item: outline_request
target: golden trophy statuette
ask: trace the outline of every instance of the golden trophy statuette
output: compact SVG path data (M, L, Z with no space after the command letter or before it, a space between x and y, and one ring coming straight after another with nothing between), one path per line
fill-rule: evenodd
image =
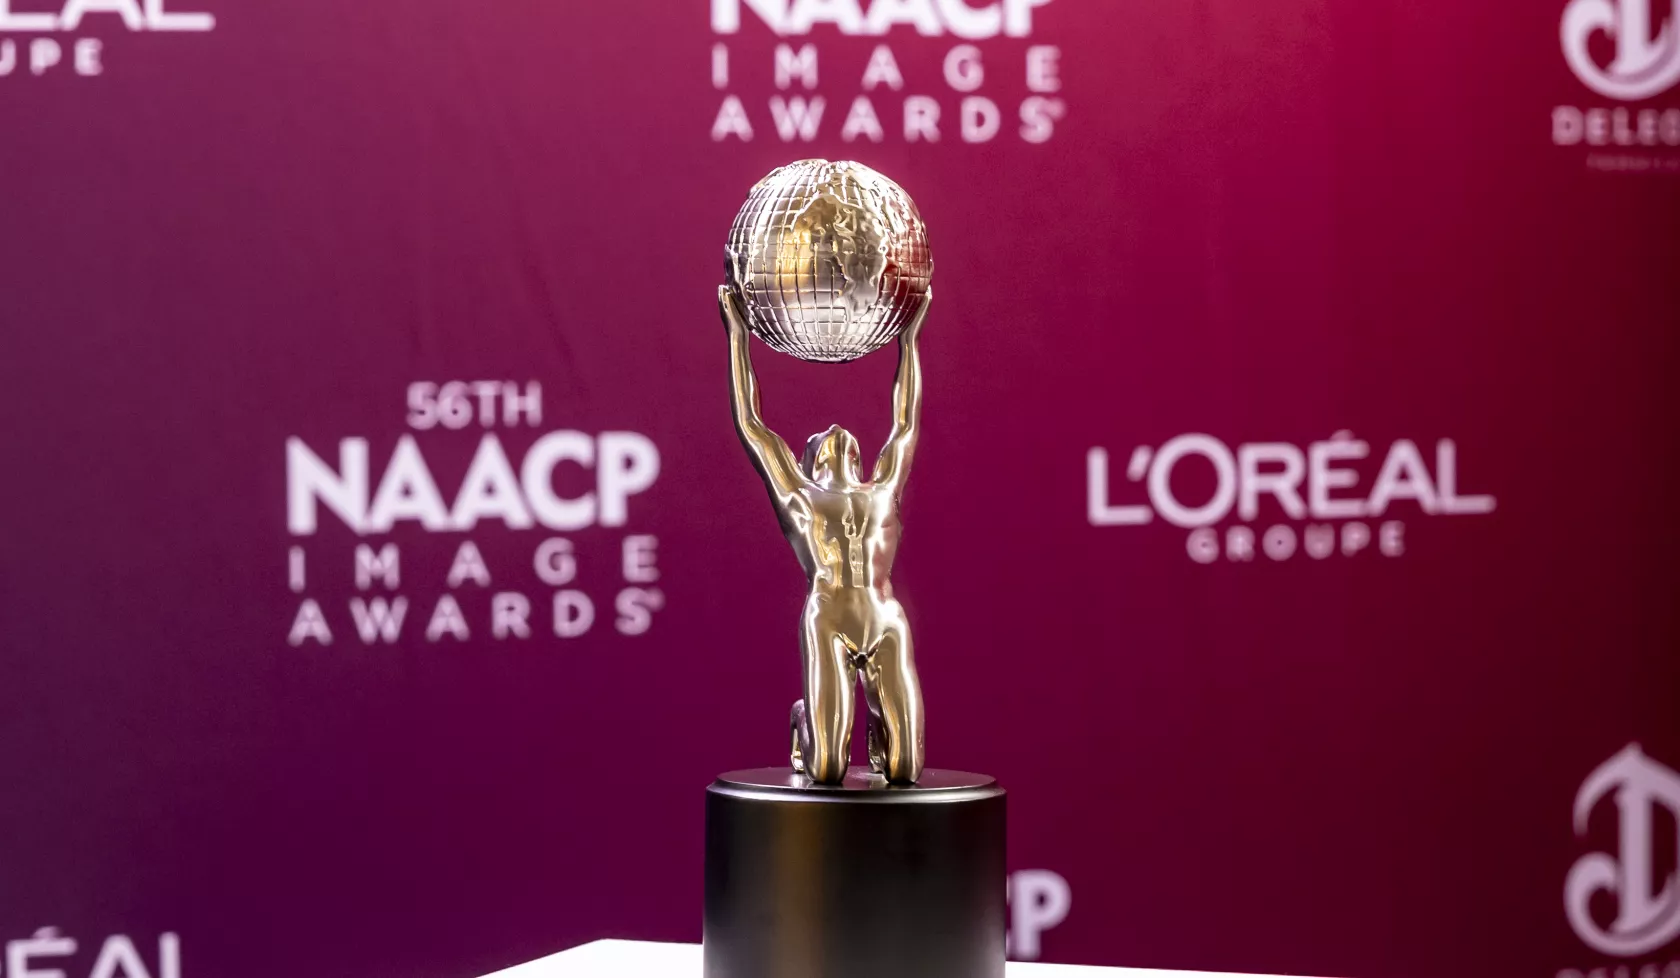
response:
M707 788L703 974L709 978L1003 978L1005 946L1006 797L991 777L925 767L925 718L908 620L889 579L901 536L900 501L919 438L922 390L918 340L931 298L932 265L924 226L910 197L892 181L859 163L804 160L779 168L754 186L730 229L719 306L729 340L731 401L735 426L809 583L798 630L804 692L791 713L791 766L726 771ZM892 431L866 480L857 439L838 425L809 437L799 457L762 421L758 383L750 359L750 335L798 359L831 363L857 359L897 339L900 355L892 393ZM859 681L866 705L869 772L848 771Z
M919 435L922 384L916 343L931 299L931 260L924 226L909 195L886 177L858 163L803 160L778 168L754 187L731 227L719 304L730 342L732 412L739 437L768 490L774 510L810 584L799 628L805 692L791 712L791 767L819 784L839 784L847 775L858 678L869 710L868 753L871 770L895 784L915 784L924 768L924 716L908 621L891 588L890 573L901 535L900 501ZM862 356L898 338L900 355L893 392L892 431L867 481L861 473L857 440L838 425L809 437L799 458L762 420L758 387L749 356L749 332L774 349L811 362L842 362Z

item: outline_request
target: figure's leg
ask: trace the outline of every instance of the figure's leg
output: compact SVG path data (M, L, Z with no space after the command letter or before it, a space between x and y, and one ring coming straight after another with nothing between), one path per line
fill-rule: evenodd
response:
M884 774L891 783L912 784L920 777L924 764L925 736L922 698L914 664L912 644L907 624L901 618L884 630L882 636L864 662L864 682L872 713L878 713L881 733Z
M795 773L805 773L804 756L809 752L810 734L804 699L795 701L790 714L790 731L791 737L790 764Z
M870 768L874 774L883 775L885 770L885 753L879 709L872 701L873 697L869 695L869 689L866 684L866 698L871 700L867 729L867 751Z
M873 648L870 653L854 658L854 666L863 678L863 688L867 711L866 731L867 735L867 754L871 772L877 775L884 775L886 762L882 710L878 694L876 674L868 659L873 653Z
M846 641L836 631L824 627L813 610L808 609L803 622L801 641L804 664L804 725L809 741L800 745L805 774L818 783L836 784L843 780L849 761L850 739L854 718L854 688L856 677Z

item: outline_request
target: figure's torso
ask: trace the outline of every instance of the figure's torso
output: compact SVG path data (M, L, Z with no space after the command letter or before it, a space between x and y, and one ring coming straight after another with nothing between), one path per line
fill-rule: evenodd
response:
M865 483L829 488L809 483L797 490L783 514L783 528L810 580L813 592L846 589L872 589L886 596L890 595L889 575L901 533L897 500L891 487Z

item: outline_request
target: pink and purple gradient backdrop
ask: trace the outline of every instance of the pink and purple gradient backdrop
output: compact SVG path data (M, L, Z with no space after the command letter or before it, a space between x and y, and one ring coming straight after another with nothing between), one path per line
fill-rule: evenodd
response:
M1571 934L1562 911L1563 876L1581 852L1569 808L1585 773L1631 740L1676 764L1676 401L1680 177L1594 173L1549 138L1551 106L1592 102L1557 52L1558 4L1324 0L1056 1L1037 10L1033 37L983 43L1006 133L987 145L841 142L782 143L765 110L773 38L757 23L728 39L757 139L712 142L711 34L704 3L263 2L215 5L212 34L129 34L104 27L106 75L0 78L0 389L6 397L0 562L0 940L53 924L76 936L179 931L189 976L464 976L602 936L698 940L702 787L718 770L779 761L797 673L793 631L802 583L729 424L714 294L728 222L758 176L797 156L857 157L911 192L931 232L937 296L924 338L928 429L910 487L897 585L915 624L933 764L996 774L1011 791L1011 866L1054 868L1072 884L1074 911L1044 942L1052 960L1363 976L1544 976L1599 959ZM631 531L657 535L666 606L647 635L431 644L362 647L343 614L354 535L333 517L307 542L338 639L329 649L290 647L284 444L295 435L329 459L340 437L369 437L377 476L400 434L412 380L540 379L546 428L642 431L660 448L660 480L632 502ZM1227 442L1314 442L1344 428L1371 442L1456 440L1462 490L1498 496L1491 516L1426 518L1407 503L1405 556L1199 566L1172 527L1094 528L1086 522L1085 457L1204 430ZM885 431L891 352L843 368L802 365L757 348L769 419L790 441L837 421L871 442ZM1066 117L1042 146L1009 135L1026 44L1059 45ZM422 622L460 535L395 530ZM814 33L836 121L874 42ZM955 111L939 63L956 39L889 36L907 77ZM520 582L542 533L487 526L471 534L494 571ZM477 434L432 432L423 445L441 485L458 485ZM594 528L571 535L610 582L619 532ZM516 460L536 431L499 432ZM476 629L486 598L462 592Z

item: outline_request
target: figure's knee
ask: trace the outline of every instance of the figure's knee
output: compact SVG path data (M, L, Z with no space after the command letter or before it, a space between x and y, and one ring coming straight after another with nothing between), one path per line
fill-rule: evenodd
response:
M843 782L847 772L847 764L843 758L831 758L829 762L824 764L806 763L806 775L813 781L820 784L836 785Z
M890 729L883 773L890 782L904 784L914 783L919 779L924 769L925 753L925 742L919 701L912 708L900 714L896 729Z
M843 781L847 772L849 758L845 749L831 744L819 746L814 742L804 760L805 774L813 781L824 784L837 784Z
M843 780L847 771L850 748L849 735L850 727L840 722L841 718L824 714L812 715L808 702L802 701L795 704L792 720L798 759L796 767L815 782L833 784ZM844 715L844 709L830 712Z
M888 781L895 784L912 784L918 781L922 773L924 765L923 754L920 743L905 744L907 749L899 751L889 751L885 761L883 773Z

